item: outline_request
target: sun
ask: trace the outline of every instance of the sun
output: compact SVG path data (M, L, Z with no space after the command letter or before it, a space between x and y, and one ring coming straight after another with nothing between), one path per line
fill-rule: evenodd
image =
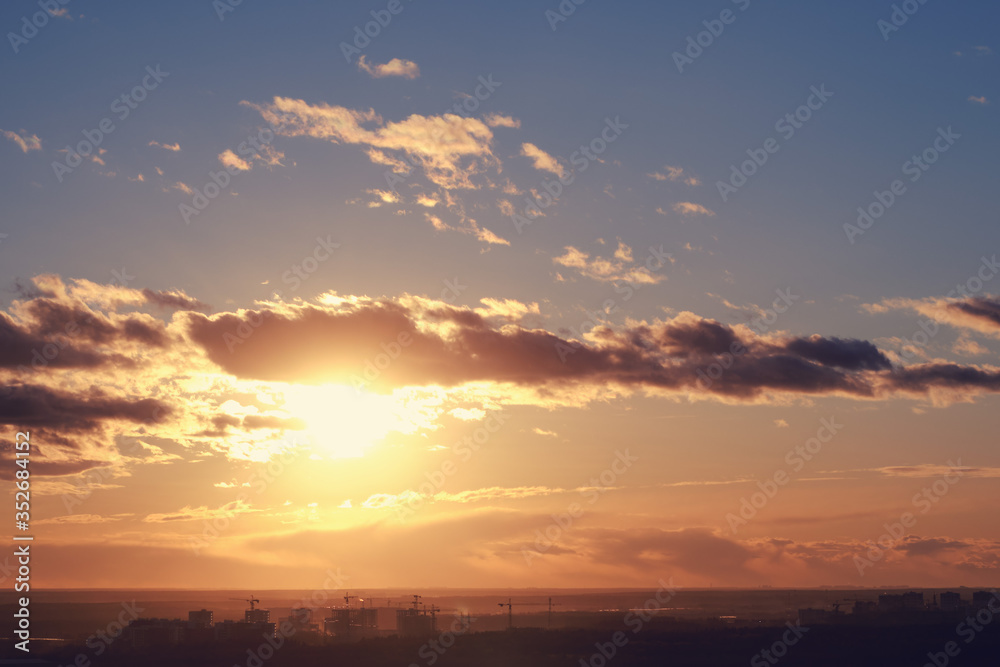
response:
M318 386L291 385L284 390L285 398L284 410L306 422L307 431L319 453L334 458L355 458L363 456L372 446L382 441L390 432L413 433L422 428L433 428L431 421L435 415L429 414L426 406L416 406L405 396L398 393L386 394L375 394L344 385L329 384Z

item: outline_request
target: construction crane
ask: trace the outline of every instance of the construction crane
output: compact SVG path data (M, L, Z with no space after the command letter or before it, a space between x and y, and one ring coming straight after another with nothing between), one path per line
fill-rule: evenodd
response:
M548 628L551 629L552 625L552 606L561 606L560 603L553 603L551 596L548 599Z
M506 603L502 602L498 604L501 608L505 606L508 608L508 630L512 630L513 626L512 613L512 603L510 597Z
M345 600L345 608L349 608L350 603L350 599L357 599L357 596L349 595L347 590L346 592L345 590L345 594L343 599Z
M551 597L549 597L547 602L529 602L519 603L519 606L547 606L548 610L548 627L551 628L552 624L552 615L553 611L552 607L557 606L561 606L561 603L553 603Z
M250 610L253 611L254 609L254 604L260 602L260 600L252 597L248 599L238 598L228 598L231 600L237 600L250 603Z
M417 610L419 605L419 600L424 596L418 595L413 595L413 606L414 610Z

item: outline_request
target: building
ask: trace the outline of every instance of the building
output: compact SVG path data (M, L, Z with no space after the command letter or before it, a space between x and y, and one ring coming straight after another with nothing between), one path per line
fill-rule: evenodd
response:
M214 625L214 633L216 641L223 642L233 642L246 643L263 641L267 637L275 637L275 624L268 622L242 622L226 620Z
M186 623L179 619L139 618L131 621L124 629L122 634L124 644L134 649L142 649L161 646L176 646L183 642Z
M436 618L432 615L422 614L416 609L400 609L396 611L396 624L398 634L405 637L428 637L436 634Z
M974 609L978 610L986 607L996 596L998 595L990 591L975 591L972 596L972 605Z
M282 628L287 621L288 627L292 628L294 632L319 632L319 623L313 621L314 610L309 608L292 608L288 617L282 620Z
M197 627L207 628L213 626L213 619L214 615L213 611L202 609L197 611L189 611L188 616L188 622L194 626Z
M867 600L855 600L852 610L852 614L857 615L863 615L872 614L877 611L877 604L875 601Z
M250 609L245 610L244 621L247 623L270 623L270 610L267 609L253 608L252 605Z
M378 610L374 608L337 608L331 610L331 615L324 620L324 633L341 637L368 635L378 634Z
M955 612L960 611L964 607L960 594L955 592L943 592L940 596L939 606L942 611L949 612Z
M908 592L900 595L894 594L882 594L878 596L878 611L882 613L895 613L907 611L923 611L925 606L923 593L917 592Z

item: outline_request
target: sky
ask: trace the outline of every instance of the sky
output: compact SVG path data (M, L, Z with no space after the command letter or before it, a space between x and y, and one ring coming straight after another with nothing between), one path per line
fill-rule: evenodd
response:
M673 2L253 2L186 0L165 4L21 0L0 5L3 102L0 106L0 418L4 477L13 495L15 433L30 432L31 516L38 586L54 588L309 588L337 569L353 587L650 587L671 576L676 586L994 586L1000 570L995 429L1000 387L1000 206L996 198L998 68L994 2Z

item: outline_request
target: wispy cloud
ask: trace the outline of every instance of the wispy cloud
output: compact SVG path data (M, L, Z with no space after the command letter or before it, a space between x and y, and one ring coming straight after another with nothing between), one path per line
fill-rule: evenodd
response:
M647 174L647 177L659 181L679 181L687 185L692 186L700 185L699 179L686 173L684 168L667 165L660 171L655 171Z
M701 215L711 217L715 215L715 213L702 205L690 202L680 202L673 205L673 210L684 215Z
M181 149L180 144L176 142L173 144L166 144L153 140L148 143L148 146L158 147L170 151L175 152L179 152Z
M566 246L563 255L553 258L553 262L565 267L576 269L578 273L588 278L603 282L628 282L636 284L656 284L666 279L665 275L652 272L644 266L636 264L633 259L633 250L626 244L620 241L613 258L591 257L591 255L573 246Z
M535 169L552 173L560 178L565 174L565 170L558 160L533 144L531 143L523 143L521 149L521 155L531 158Z
M41 150L42 146L42 142L38 136L34 134L28 134L23 128L19 133L7 130L0 130L4 137L18 145L24 153L34 150Z
M394 58L383 64L372 64L367 61L366 56L361 55L358 61L358 68L375 78L381 78L393 76L397 76L408 79L414 79L420 76L420 71L418 65L414 62L409 60Z

